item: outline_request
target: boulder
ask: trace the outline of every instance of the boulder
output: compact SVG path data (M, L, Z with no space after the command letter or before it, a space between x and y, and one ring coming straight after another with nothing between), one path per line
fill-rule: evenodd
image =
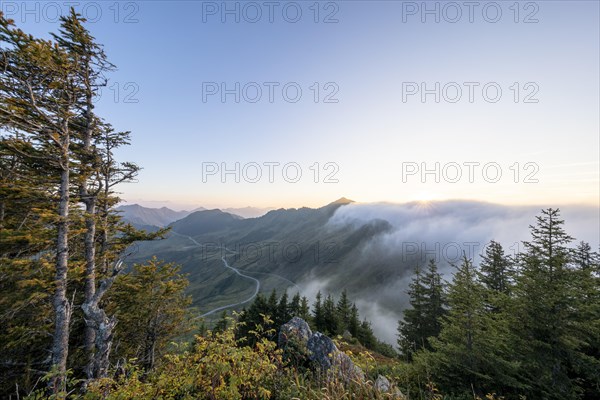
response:
M382 375L378 375L378 376L374 383L374 388L378 391L382 393L387 393L391 394L391 399L404 399L405 397L398 387L393 386L390 382L386 377Z
M302 344L306 345L309 339L312 335L312 332L307 322L302 319L298 317L294 317L285 324L281 326L278 338L278 346L284 350L290 342L302 343Z
M388 393L391 389L391 385L389 381L386 377L382 375L378 375L378 376L374 384L375 389L379 391L384 393Z
M325 374L330 377L334 376L341 379L346 382L353 380L364 381L365 377L364 372L357 366L353 362L348 355L340 351L335 344L332 339L319 332L312 333L307 323L301 318L295 317L281 327L278 339L278 345L283 351L283 355L284 359L298 365L306 365Z
M345 330L342 335L342 337L345 341L350 342L354 339L351 333L347 330Z
M278 337L278 347L283 350L283 359L297 366L304 366L309 361L309 352L307 346L308 341L313 334L308 324L302 318L295 317L281 327Z
M308 340L307 345L310 360L317 364L321 369L326 370L330 368L333 364L334 353L339 351L331 339L319 332L315 332Z

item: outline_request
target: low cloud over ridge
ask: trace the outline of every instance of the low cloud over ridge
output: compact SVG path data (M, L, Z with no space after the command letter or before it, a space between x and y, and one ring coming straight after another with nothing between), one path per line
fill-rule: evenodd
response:
M416 202L402 204L386 203L353 203L338 208L327 224L332 228L346 226L355 229L377 220L387 221L393 229L376 236L361 248L359 263L368 266L375 260L388 260L388 264L395 266L393 271L389 271L390 281L383 289L375 291L364 291L352 297L363 315L373 322L374 331L384 341L395 344L397 321L407 304L406 290L415 266L424 266L428 258L435 258L446 280L451 280L452 272L450 264L459 262L463 251L477 263L489 240L499 241L507 253L513 254L523 249L521 241L531 240L529 225L536 225L535 217L541 213L541 209L551 207L561 209L561 216L565 221L565 231L575 238L573 246L581 240L589 242L593 249L598 249L600 241L600 213L597 207L577 205L555 206L509 206L481 202L456 200L452 201ZM319 282L317 277L314 281L305 281L302 286L334 289L325 282Z

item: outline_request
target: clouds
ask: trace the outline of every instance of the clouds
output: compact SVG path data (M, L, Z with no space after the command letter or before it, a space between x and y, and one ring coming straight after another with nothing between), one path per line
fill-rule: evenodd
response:
M377 219L388 221L394 228L387 233L376 237L362 251L368 256L383 252L392 253L407 261L413 256L419 256L422 262L432 257L443 265L457 262L463 252L470 258L478 259L479 255L491 239L502 243L506 252L515 253L522 249L521 241L530 239L529 225L535 224L535 216L540 214L540 206L509 206L471 201L441 201L424 203L415 202L403 204L380 203L352 204L339 208L328 223L333 226L346 225L357 227ZM562 210L568 232L578 240L588 241L596 249L600 241L600 217L597 209L589 206L567 206Z
M403 204L383 203L350 204L338 208L327 224L330 229L348 228L356 230L378 220L387 221L392 227L361 245L356 257L348 262L350 273L384 274L384 279L373 279L370 283L373 287L359 287L349 293L363 315L373 322L373 328L378 337L390 343L395 343L397 321L402 315L402 310L408 305L407 288L415 266L424 266L430 258L434 258L446 280L452 280L452 264L458 264L463 253L477 263L487 244L492 240L500 242L508 254L515 254L522 250L522 241L531 240L529 225L536 225L536 216L544 206L509 206L471 201L442 201L423 203L416 202ZM587 241L597 250L600 242L600 213L596 207L573 205L561 206L566 231L578 241ZM334 292L338 290L335 278L323 282L317 276L307 279L303 286Z

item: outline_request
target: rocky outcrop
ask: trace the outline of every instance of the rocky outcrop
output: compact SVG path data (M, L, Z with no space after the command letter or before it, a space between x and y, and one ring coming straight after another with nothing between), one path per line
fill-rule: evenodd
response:
M386 377L382 375L378 375L378 376L374 384L375 389L379 390L378 391L386 393L390 391L391 385L389 381Z
M293 317L290 321L285 324L281 326L278 338L278 346L285 350L290 342L303 343L307 343L309 339L312 335L312 332L307 322L302 319L298 317Z
M361 382L365 380L365 375L361 368L355 365L348 355L338 349L333 340L317 331L308 339L307 347L310 360L322 371L330 376L334 376L346 382L353 380Z
M308 324L302 318L294 317L288 322L281 326L278 338L278 346L284 351L283 356L284 360L296 366L306 366L310 359L310 356L307 344L310 338L313 334Z
M405 398L401 391L397 387L393 386L390 382L386 377L382 375L378 375L378 376L374 383L374 388L378 391L382 393L386 393L390 394L392 399L403 399Z
M305 320L295 317L281 327L278 338L278 345L283 351L284 359L297 365L301 365L323 373L325 378L335 378L347 382L365 382L366 378L361 368L355 365L348 355L338 349L332 339L319 332L313 333ZM403 399L404 397L398 388L391 384L386 377L379 375L373 385L376 390L382 393L389 393L393 399Z
M328 376L334 376L347 382L351 380L358 381L364 381L365 376L362 370L352 362L349 356L338 349L333 340L319 332L312 333L305 320L295 317L281 327L278 339L278 346L284 351L283 355L285 360L290 361L298 365L304 365L324 373Z

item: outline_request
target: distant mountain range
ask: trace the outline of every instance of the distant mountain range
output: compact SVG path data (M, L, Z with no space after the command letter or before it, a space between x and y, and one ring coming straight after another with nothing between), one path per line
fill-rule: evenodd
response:
M268 208L246 207L242 208L226 208L220 209L224 212L240 216L244 218L256 218L262 216L275 208Z
M130 223L139 229L153 230L164 227L175 221L183 218L189 215L192 212L186 211L175 211L166 207L158 208L149 208L141 206L137 204L125 205L117 207L117 211L119 211L124 220ZM205 208L200 208L193 211L201 211Z
M528 225L533 224L541 206L516 207L470 201L451 201L398 204L355 204L350 200L342 198L321 208L277 209L259 217L246 219L220 210L199 210L174 220L185 213L176 214L160 209L152 212L142 211L138 208L128 209L130 219L132 210L137 210L138 222L168 225L173 229L165 240L138 243L136 252L127 262L143 262L153 256L182 265L182 272L187 273L190 281L189 291L200 314L233 304L239 305L230 309L239 309L248 303L257 289L257 280L262 292L289 290L291 294L298 291L312 299L317 292L337 294L345 288L364 316L373 322L373 328L380 338L394 343L397 322L407 303L406 290L415 267L425 265L428 259L435 258L447 280L451 278L451 264L459 262L463 252L474 259L484 251L484 246L492 239L502 242L508 254L518 251L522 241L530 238ZM594 207L574 206L563 213L569 232L579 240L588 240L593 247L598 247L598 210Z
M157 229L165 227L178 220L182 219L195 212L208 210L202 206L191 211L176 211L166 207L156 208L145 207L137 204L131 205L123 205L116 208L121 214L125 221L130 223L137 228L149 231L156 231ZM221 211L244 218L253 218L261 216L271 210L270 208L243 207L245 208L226 208Z

